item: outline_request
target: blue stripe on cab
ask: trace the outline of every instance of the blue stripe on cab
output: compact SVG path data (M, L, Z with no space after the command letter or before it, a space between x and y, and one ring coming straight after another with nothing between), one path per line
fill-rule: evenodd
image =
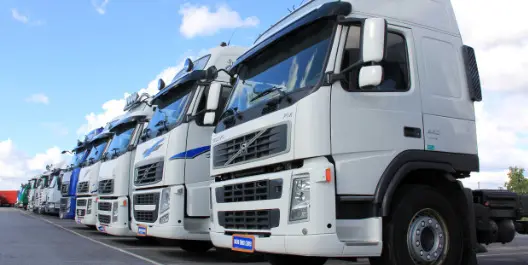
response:
M200 147L183 152L176 154L169 159L169 160L178 159L191 159L196 157L210 150L210 146L202 146L204 147Z

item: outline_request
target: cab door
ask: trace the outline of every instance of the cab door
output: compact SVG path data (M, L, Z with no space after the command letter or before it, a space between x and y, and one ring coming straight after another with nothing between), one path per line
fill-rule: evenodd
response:
M414 52L412 31L408 28L394 24L388 23L387 49L382 64L384 72L384 79L379 86L368 89L359 89L358 84L359 68L345 74L345 80L333 82L331 89L331 142L332 152L336 167L337 194L356 195L374 195L379 178L393 158L401 152L408 149L423 149L424 145L420 95ZM337 73L360 59L360 39L361 29L359 25L342 26L340 30L338 51L335 59L334 72Z
M214 129L214 125L204 125L203 122L206 107L208 91L209 86L201 86L195 94L192 104L189 109L190 119L187 136L186 152L173 155L170 159L185 159L185 178L186 194L187 198L186 203L186 215L196 217L209 217L209 199L210 195L209 188L211 178L210 175L210 149L211 137ZM218 109L222 110L231 92L232 87L227 85L223 85L220 94ZM220 116L217 113L216 117Z

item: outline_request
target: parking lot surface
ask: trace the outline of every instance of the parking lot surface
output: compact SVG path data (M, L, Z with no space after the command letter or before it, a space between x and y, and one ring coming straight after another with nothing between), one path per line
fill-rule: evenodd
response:
M73 220L61 220L54 216L39 215L11 208L0 208L0 224L4 233L0 237L0 265L20 265L31 264L48 265L71 264L91 265L92 264L129 265L150 264L163 265L180 264L213 264L217 265L232 264L268 264L261 256L241 257L211 250L205 254L191 254L184 251L171 242L149 242L141 241L133 237L117 237L104 234L92 228L76 224ZM504 245L496 244L488 247L488 252L478 255L479 265L524 265L528 264L528 236L517 236L514 242ZM365 260L361 259L356 262L337 260L331 260L325 264L332 265L365 265L369 263Z

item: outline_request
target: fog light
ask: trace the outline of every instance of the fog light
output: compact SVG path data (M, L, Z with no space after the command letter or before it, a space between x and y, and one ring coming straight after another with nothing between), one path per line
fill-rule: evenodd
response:
M169 220L169 213L166 214L161 217L159 222L161 223L159 224L163 224L168 222Z

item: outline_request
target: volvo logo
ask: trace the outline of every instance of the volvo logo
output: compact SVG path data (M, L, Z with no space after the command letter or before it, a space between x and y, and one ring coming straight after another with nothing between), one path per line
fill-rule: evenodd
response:
M247 152L248 143L246 142L242 144L241 143L240 151L239 151L241 155L244 154L248 153Z

